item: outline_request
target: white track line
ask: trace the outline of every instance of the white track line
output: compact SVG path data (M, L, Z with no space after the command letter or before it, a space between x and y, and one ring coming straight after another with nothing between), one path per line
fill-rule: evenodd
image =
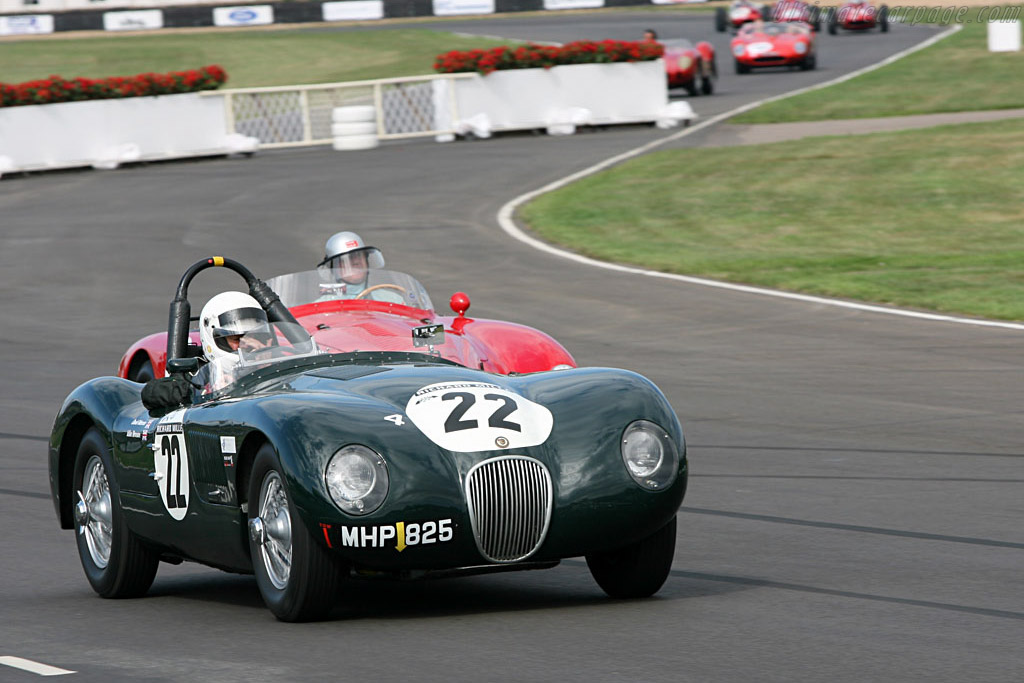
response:
M649 151L660 146L692 134L768 102L782 99L842 82L889 64L899 59L929 46L961 30L963 26L955 26L913 47L895 54L878 63L825 82L747 104L715 116L700 123L610 158L513 199L501 207L497 215L498 224L511 237L540 251L586 265L622 272L673 280L697 285L852 309L928 320L1020 330L1024 330L1024 324L965 318L899 309L735 284L682 275L667 273L600 261L555 247L527 234L516 225L512 215L518 207L537 197Z
M11 656L0 656L0 665L4 665L30 672L43 676L53 676L77 673L76 672L55 667L43 664L19 657Z

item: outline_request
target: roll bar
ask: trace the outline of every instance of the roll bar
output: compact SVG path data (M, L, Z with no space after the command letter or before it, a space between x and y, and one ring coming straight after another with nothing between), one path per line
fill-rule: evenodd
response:
M187 269L180 280L175 296L170 305L167 344L167 361L178 358L185 358L188 338L191 307L187 297L188 287L193 279L199 272L212 267L225 267L237 273L245 280L251 296L257 301L267 314L269 322L295 323L295 327L288 326L283 330L287 338L295 344L306 340L299 337L301 328L293 315L281 302L278 296L266 283L258 279L247 267L232 259L216 256L196 262Z

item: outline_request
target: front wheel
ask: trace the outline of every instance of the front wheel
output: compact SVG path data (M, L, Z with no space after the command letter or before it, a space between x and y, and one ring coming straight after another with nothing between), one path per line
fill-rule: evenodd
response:
M100 596L106 598L129 598L143 596L152 585L159 563L158 555L143 545L128 528L120 505L118 484L112 477L113 470L110 449L98 430L92 428L84 435L76 454L73 487L75 498L73 502L76 540L81 562L89 583Z
M812 70L816 68L816 55L809 55L801 62L800 67L803 70Z
M750 67L742 63L738 59L735 62L735 72L740 75L749 73Z
M712 95L714 88L711 76L706 75L701 78L701 93L704 95Z
M310 621L325 618L334 605L341 580L339 567L308 531L288 493L277 453L270 444L265 444L256 455L249 485L249 546L258 587L265 603L278 619L288 622Z
M588 566L594 579L606 594L613 598L643 598L651 596L661 588L669 574L674 556L676 537L677 521L674 516L670 522L650 536L618 550L585 556Z

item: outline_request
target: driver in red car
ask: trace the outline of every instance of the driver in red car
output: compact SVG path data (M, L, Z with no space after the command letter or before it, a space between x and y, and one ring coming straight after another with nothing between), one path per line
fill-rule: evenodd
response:
M369 270L383 268L385 261L380 250L375 247L367 246L358 234L348 231L334 233L326 242L324 259L317 265L318 270L329 282L321 285L323 291L318 301L357 297L366 289Z

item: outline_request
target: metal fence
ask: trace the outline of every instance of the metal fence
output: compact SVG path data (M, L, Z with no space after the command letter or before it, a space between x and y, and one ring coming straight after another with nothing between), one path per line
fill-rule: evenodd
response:
M230 89L207 92L205 96L224 96L228 131L259 139L261 148L289 147L332 143L332 110L337 107L360 105L374 105L376 112L377 135L379 139L395 139L452 133L452 123L459 119L452 84L452 80L474 77L470 72L311 85Z

